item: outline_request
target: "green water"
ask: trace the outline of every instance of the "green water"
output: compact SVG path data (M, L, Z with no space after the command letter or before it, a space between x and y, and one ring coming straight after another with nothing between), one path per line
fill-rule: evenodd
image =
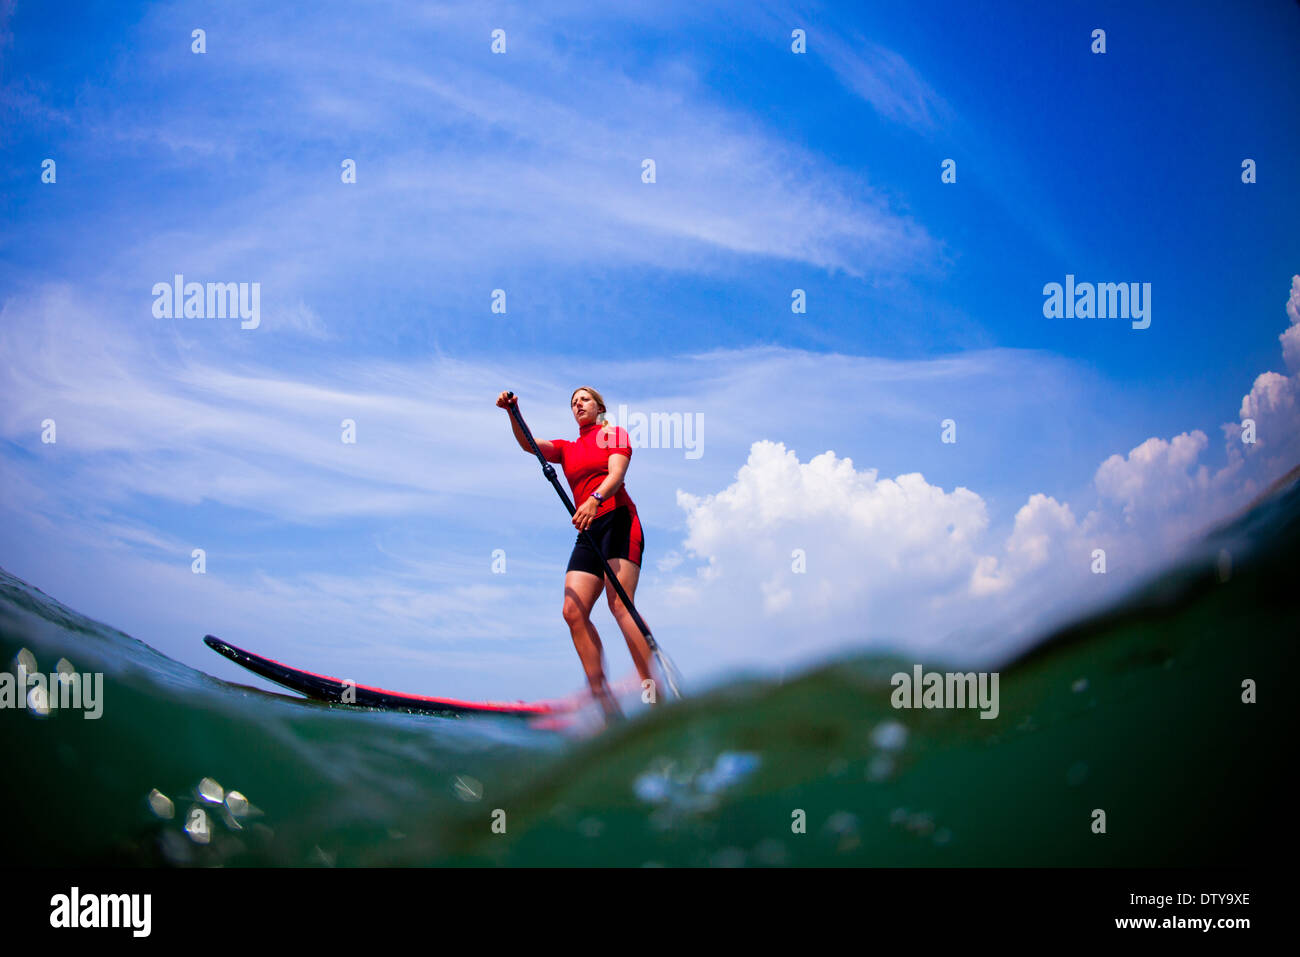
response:
M73 711L0 710L0 754L6 767L0 797L7 832L0 858L7 865L773 865L1246 865L1282 859L1290 831L1280 807L1292 757L1292 688L1300 614L1291 583L1300 539L1300 486L1257 507L1115 608L1050 636L1000 671L1000 715L983 721L975 710L895 710L889 678L913 663L877 657L841 661L781 684L752 681L731 684L591 737L575 738L497 718L443 719L321 705L229 684L178 664L128 636L87 619L0 570L0 660L8 664L25 648L45 674L63 657L79 672L104 671L104 716L90 721ZM1257 682L1258 703L1242 703L1244 679ZM1233 558L1225 581L1217 560L1224 548ZM1105 833L1093 830L1097 809L1105 813Z

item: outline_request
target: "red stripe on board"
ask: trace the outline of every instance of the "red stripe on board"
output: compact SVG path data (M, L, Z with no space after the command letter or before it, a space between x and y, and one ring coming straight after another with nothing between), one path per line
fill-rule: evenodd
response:
M555 713L564 707L565 702L540 703L526 703L474 702L403 693L352 682L356 688L387 695L400 699L415 700L476 710L523 712L542 714ZM311 676L339 684L344 684L346 680L297 668L275 660L236 647L224 642L229 647L247 657L272 664L294 673Z

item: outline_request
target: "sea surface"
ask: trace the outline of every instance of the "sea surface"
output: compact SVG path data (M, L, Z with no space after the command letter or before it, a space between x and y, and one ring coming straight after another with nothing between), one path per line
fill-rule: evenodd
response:
M743 680L644 713L602 732L545 730L503 717L439 718L321 704L211 678L71 609L0 569L0 660L9 671L103 673L102 715L94 721L36 698L0 709L2 864L10 866L368 866L372 865L863 866L1254 865L1284 859L1293 841L1289 809L1300 619L1300 487L1294 481L1210 535L1119 603L1049 635L999 670L999 717L981 720L978 710L894 709L890 677L916 663L882 656L846 659L785 680ZM1255 683L1255 702L1243 701L1243 682Z

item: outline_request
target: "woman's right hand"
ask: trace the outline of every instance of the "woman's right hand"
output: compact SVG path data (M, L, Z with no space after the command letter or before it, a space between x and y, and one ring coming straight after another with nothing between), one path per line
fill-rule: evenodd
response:
M504 409L513 404L517 405L517 397L512 397L510 391L502 391L499 395L496 402L496 406Z

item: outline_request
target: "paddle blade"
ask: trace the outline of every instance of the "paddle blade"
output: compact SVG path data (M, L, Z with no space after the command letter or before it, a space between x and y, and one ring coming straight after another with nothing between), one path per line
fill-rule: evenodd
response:
M680 687L680 674L669 658L657 645L654 650L654 654L667 683L675 698L680 700L683 696Z

